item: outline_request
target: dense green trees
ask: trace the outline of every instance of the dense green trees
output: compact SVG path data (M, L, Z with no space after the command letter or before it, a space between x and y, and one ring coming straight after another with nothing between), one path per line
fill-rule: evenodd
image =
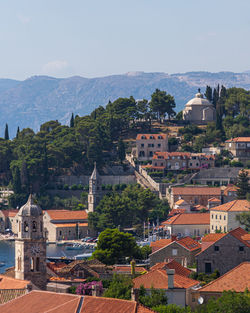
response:
M108 227L113 228L120 226L122 229L127 227L136 226L142 227L143 223L149 219L156 221L158 217L161 220L167 217L169 209L168 203L161 200L153 193L148 189L144 189L138 185L130 185L120 194L115 192L108 194L101 200L94 213L89 213L89 222L92 227L98 231L101 231Z
M127 233L121 232L117 229L111 229L107 228L99 235L96 249L93 254L92 257L97 259L106 264L113 264L121 262L124 262L126 257L131 258L136 258L140 257L140 249L137 245L135 239L131 234Z
M156 113L158 119L163 118L161 119L165 119L165 115L167 114L169 119L175 115L175 111L173 109L176 107L174 97L164 91L162 91L158 89L156 89L154 93L153 93L151 97L150 108L152 112Z
M112 280L108 287L105 291L103 295L105 297L111 298L115 298L129 300L131 299L131 294L132 282L131 278L128 277L124 275L114 275Z

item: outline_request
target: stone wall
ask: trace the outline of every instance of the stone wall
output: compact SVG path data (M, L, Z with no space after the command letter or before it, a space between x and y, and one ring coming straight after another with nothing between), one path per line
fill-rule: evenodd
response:
M123 184L123 183L127 184L131 184L136 183L136 181L135 176L131 174L132 175L120 175L116 176L110 175L100 176L101 178L101 183L106 185L109 184L113 185L118 184ZM63 185L66 184L70 186L76 184L88 185L90 176L82 175L78 176L70 175L66 175L62 176L58 176L55 183Z

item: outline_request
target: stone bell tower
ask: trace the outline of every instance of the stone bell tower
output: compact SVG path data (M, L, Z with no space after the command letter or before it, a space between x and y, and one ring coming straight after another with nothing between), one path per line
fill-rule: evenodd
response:
M43 213L41 207L35 204L31 194L26 204L21 207L18 213L18 236L15 242L15 279L29 280L37 287L43 290L46 289L47 280L46 276L47 272L46 267L46 240L44 236L43 219Z
M101 198L101 178L97 170L96 165L96 161L94 164L94 169L91 176L89 180L89 185L88 204L88 212L94 212L95 209L99 202Z

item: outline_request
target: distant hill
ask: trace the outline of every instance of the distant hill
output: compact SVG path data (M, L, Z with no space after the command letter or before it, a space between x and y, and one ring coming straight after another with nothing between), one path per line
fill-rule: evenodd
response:
M165 73L155 73L133 72L121 75L115 75L104 77L89 79L77 76L68 78L61 79L44 76L34 76L23 81L7 79L0 79L0 136L3 136L6 121L9 124L10 136L14 136L18 125L21 128L30 127L37 131L42 123L47 121L56 119L63 123L68 123L72 112L81 116L89 113L95 108L100 105L106 105L110 99L112 101L120 97L128 97L132 95L135 99L150 98L150 96L156 88L167 91L175 97L177 106L176 111L180 111L186 102L193 97L199 86L204 92L206 85L216 86L218 83L230 87L235 86L250 89L250 71L241 73L223 72L216 73L204 72L195 72L181 73L169 75Z

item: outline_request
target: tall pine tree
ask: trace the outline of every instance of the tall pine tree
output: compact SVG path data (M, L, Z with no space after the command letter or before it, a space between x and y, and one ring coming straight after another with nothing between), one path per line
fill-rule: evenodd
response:
M18 125L16 136L16 138L18 138L20 131L20 129Z
M249 193L250 187L248 180L248 172L243 170L241 170L238 176L238 179L237 184L236 184L239 189L237 191L237 198L240 199L246 199L247 197L247 193Z
M206 87L205 96L211 103L213 98L212 92L213 94L212 89L211 87L207 85Z
M9 140L9 133L8 128L8 124L6 123L5 129L5 133L4 138L5 140Z
M70 120L70 127L73 128L74 126L74 115L73 112Z

